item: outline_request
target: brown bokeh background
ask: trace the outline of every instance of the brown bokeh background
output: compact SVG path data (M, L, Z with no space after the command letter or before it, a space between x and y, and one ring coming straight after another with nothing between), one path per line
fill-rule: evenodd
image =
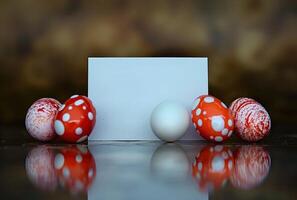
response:
M215 1L171 0L160 1L154 0L147 1L131 0L127 1L103 0L98 1L60 0L41 1L33 0L2 0L0 4L0 87L1 91L0 118L1 126L23 127L26 110L36 99L44 97L53 97L63 102L69 96L76 93L87 94L87 56L209 56L209 77L210 93L229 104L237 97L245 96L255 98L265 106L272 116L274 125L293 126L297 119L297 38L296 1L268 0L219 0Z

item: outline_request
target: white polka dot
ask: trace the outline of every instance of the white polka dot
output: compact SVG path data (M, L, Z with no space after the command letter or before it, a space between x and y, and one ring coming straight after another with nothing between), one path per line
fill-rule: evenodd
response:
M67 113L65 113L62 118L63 121L65 122L69 121L70 117L71 116Z
M222 101L221 104L224 108L228 108L227 107Z
M205 97L204 100L204 102L209 103L210 103L214 102L214 98L212 97Z
M80 99L74 102L76 103L73 103L77 106L82 105L84 102L84 100Z
M213 171L215 172L219 172L223 170L224 170L225 164L224 159L220 156L215 156L212 161L211 166Z
M81 137L81 138L77 140L77 144L78 143L82 142L86 140L88 136L85 136Z
M196 115L199 116L201 113L201 109L199 107L196 111Z
M208 113L205 111L203 111L203 115L206 115Z
M54 124L55 132L59 135L63 135L65 130L65 128L63 124L60 120L56 120Z
M196 123L193 123L194 127L197 128L197 127Z
M192 110L195 110L198 105L200 102L200 98L199 98L195 100L193 104Z
M224 128L226 129L224 129L223 128L222 135L227 135L228 133L228 129Z
M73 108L74 107L70 106L69 105L68 110L72 110Z
M62 111L65 107L64 103L59 109L59 111Z
M224 139L220 136L216 136L215 139L215 141L220 142Z
M89 112L88 115L89 120L93 120L94 117L92 112Z
M86 106L83 106L83 110L86 110L87 109Z
M228 124L231 128L233 124L233 120L229 119L228 122Z
M78 97L80 95L74 95L70 97L71 99L74 98Z
M222 151L223 150L223 146L221 145L216 145L215 147L215 151L218 152Z
M93 177L94 171L93 173L93 169L90 169L88 172L88 176L89 178Z
M76 155L75 159L77 163L81 163L83 158L82 157L79 153L78 155Z
M64 168L63 169L63 175L66 179L67 178L70 176L70 172L68 168L66 167Z
M81 135L83 132L82 128L79 127L75 129L75 134L77 135Z
M210 139L214 139L214 137L212 136L210 136Z
M225 125L224 118L223 120L222 116L216 116L212 117L211 121L211 125L214 131L220 132L221 131L224 129Z
M229 170L232 170L233 166L233 164L232 160L229 160L228 165Z
M198 125L200 128L203 124L203 122L200 118L198 121Z
M64 156L63 155L59 153L59 155L58 153L55 157L54 163L54 167L57 169L61 169L63 167L64 163Z
M198 164L198 168L201 172L203 166L202 162L199 162Z
M213 152L214 150L212 146L210 149L210 152Z
M231 129L228 134L229 138L232 134L233 132Z

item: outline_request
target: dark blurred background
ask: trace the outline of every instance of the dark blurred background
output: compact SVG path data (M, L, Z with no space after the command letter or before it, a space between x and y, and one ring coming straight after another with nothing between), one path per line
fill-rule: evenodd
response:
M182 0L149 1L131 0L127 1L103 0L98 1L60 0L41 1L35 0L1 0L0 5L0 88L1 92L0 115L0 127L23 127L26 111L31 104L36 100L43 97L54 97L62 102L74 93L87 94L87 56L209 56L209 81L210 93L229 104L237 97L245 96L254 98L263 104L272 116L274 127L293 127L297 119L297 25L297 6L296 1L268 0L210 0L206 1Z

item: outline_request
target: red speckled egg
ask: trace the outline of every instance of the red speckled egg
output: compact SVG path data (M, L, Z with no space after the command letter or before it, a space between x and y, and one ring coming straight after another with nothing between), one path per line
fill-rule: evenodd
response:
M231 104L230 109L231 113L234 118L235 124L235 129L238 134L237 135L244 140L249 141L258 141L262 139L269 134L271 127L271 121L270 117L268 113L263 106L254 100L249 98L238 98Z
M90 99L84 96L74 95L63 104L56 116L54 125L56 133L58 134L61 139L67 142L77 142L77 143L85 141L91 133L96 122L96 111Z
M50 98L43 98L38 100L29 108L27 113L25 122L26 128L28 132L32 137L41 141L47 141L52 140L55 136L54 123L54 119L61 105L57 100Z
M204 138L211 141L220 142L227 140L232 134L234 127L233 117L224 103L218 99L212 96L208 95L203 95L194 100L194 104L192 110L192 121L196 129L197 133L201 135Z
M235 152L235 161L234 170L230 178L231 183L234 187L247 190L255 187L261 184L268 174L270 169L271 163L271 159L268 152L262 147L258 146L244 146L240 148Z

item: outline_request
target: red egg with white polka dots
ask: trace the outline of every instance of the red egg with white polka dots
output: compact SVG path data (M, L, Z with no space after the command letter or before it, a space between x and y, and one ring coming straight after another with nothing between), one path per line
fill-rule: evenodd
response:
M239 98L232 102L230 109L231 113L235 120L235 129L237 134L240 138L244 140L253 142L261 140L269 134L271 127L271 121L270 117L268 113L262 105L253 99L249 98Z
M69 190L73 193L87 192L89 188L95 179L96 175L96 166L95 161L92 155L86 147L79 146L81 147L69 147L61 149L55 156L54 162L54 166L58 176L60 184L65 188Z
M227 140L231 136L234 129L234 121L232 116L227 107L223 102L216 98L212 96L208 95L204 95L195 99L194 104L192 110L192 121L196 129L196 132L205 139L210 141L221 142Z
M234 160L232 152L227 146L217 145L210 145L205 147L196 155L195 160L192 166L192 174L195 179L198 183L199 189L202 191L208 191L214 189L218 189L224 186L228 180L232 172L234 165Z
M63 104L59 110L58 114L56 116L54 125L55 129L57 135L59 135L61 139L67 142L77 142L77 143L85 141L91 133L93 129L96 122L96 111L90 99L84 96L74 95Z

